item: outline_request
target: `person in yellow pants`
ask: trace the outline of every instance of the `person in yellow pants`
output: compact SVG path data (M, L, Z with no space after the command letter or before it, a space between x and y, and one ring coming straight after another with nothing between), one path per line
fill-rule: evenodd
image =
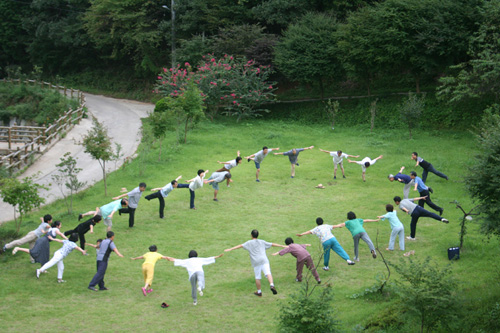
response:
M141 259L145 259L144 263L142 264L142 268L145 284L141 289L145 297L146 295L154 290L151 288L154 275L154 270L156 262L160 259L165 259L169 258L158 253L157 254L157 249L156 245L151 245L149 248L149 252L141 256L134 258L130 258L133 260Z

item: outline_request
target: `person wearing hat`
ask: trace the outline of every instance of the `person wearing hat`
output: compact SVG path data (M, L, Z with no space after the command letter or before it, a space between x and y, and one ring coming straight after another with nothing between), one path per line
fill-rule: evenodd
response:
M404 196L404 199L408 199L410 190L413 184L414 184L414 180L408 175L402 173L402 172L405 168L403 165L400 169L399 173L395 175L391 174L387 177L392 183L395 179L399 182L404 184L404 188L403 192Z

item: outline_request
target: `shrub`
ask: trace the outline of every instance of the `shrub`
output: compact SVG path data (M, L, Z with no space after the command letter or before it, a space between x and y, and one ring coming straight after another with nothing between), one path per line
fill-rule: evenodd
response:
M340 332L339 321L334 318L334 310L331 304L333 297L331 285L326 284L318 295L308 292L307 284L304 284L299 291L289 296L286 303L281 306L280 315L280 332Z

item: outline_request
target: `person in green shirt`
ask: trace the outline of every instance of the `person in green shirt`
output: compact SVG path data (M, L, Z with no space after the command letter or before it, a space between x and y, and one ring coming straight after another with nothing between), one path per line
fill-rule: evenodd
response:
M333 228L340 228L345 226L351 233L353 237L354 243L354 252L355 256L354 260L359 262L359 240L361 239L368 244L371 252L374 259L377 257L374 246L370 238L367 233L363 227L363 222L376 222L380 219L357 219L354 212L348 212L347 217L349 221L333 226Z

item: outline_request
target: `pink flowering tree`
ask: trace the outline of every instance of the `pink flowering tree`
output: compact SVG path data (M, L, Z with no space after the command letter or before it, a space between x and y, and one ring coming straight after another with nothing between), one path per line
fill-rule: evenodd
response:
M211 55L203 57L204 62L194 70L188 62L182 68L179 64L177 68L163 69L163 73L158 75L158 83L156 87L156 92L165 96L175 97L182 96L185 92L189 82L194 82L201 92L207 116L212 120L219 114L235 116L240 120L245 117L251 117L260 116L259 112L270 112L262 108L263 104L275 99L274 91L276 90L274 83L268 81L271 71L269 66L257 66L253 60L237 59L227 55L219 59Z

